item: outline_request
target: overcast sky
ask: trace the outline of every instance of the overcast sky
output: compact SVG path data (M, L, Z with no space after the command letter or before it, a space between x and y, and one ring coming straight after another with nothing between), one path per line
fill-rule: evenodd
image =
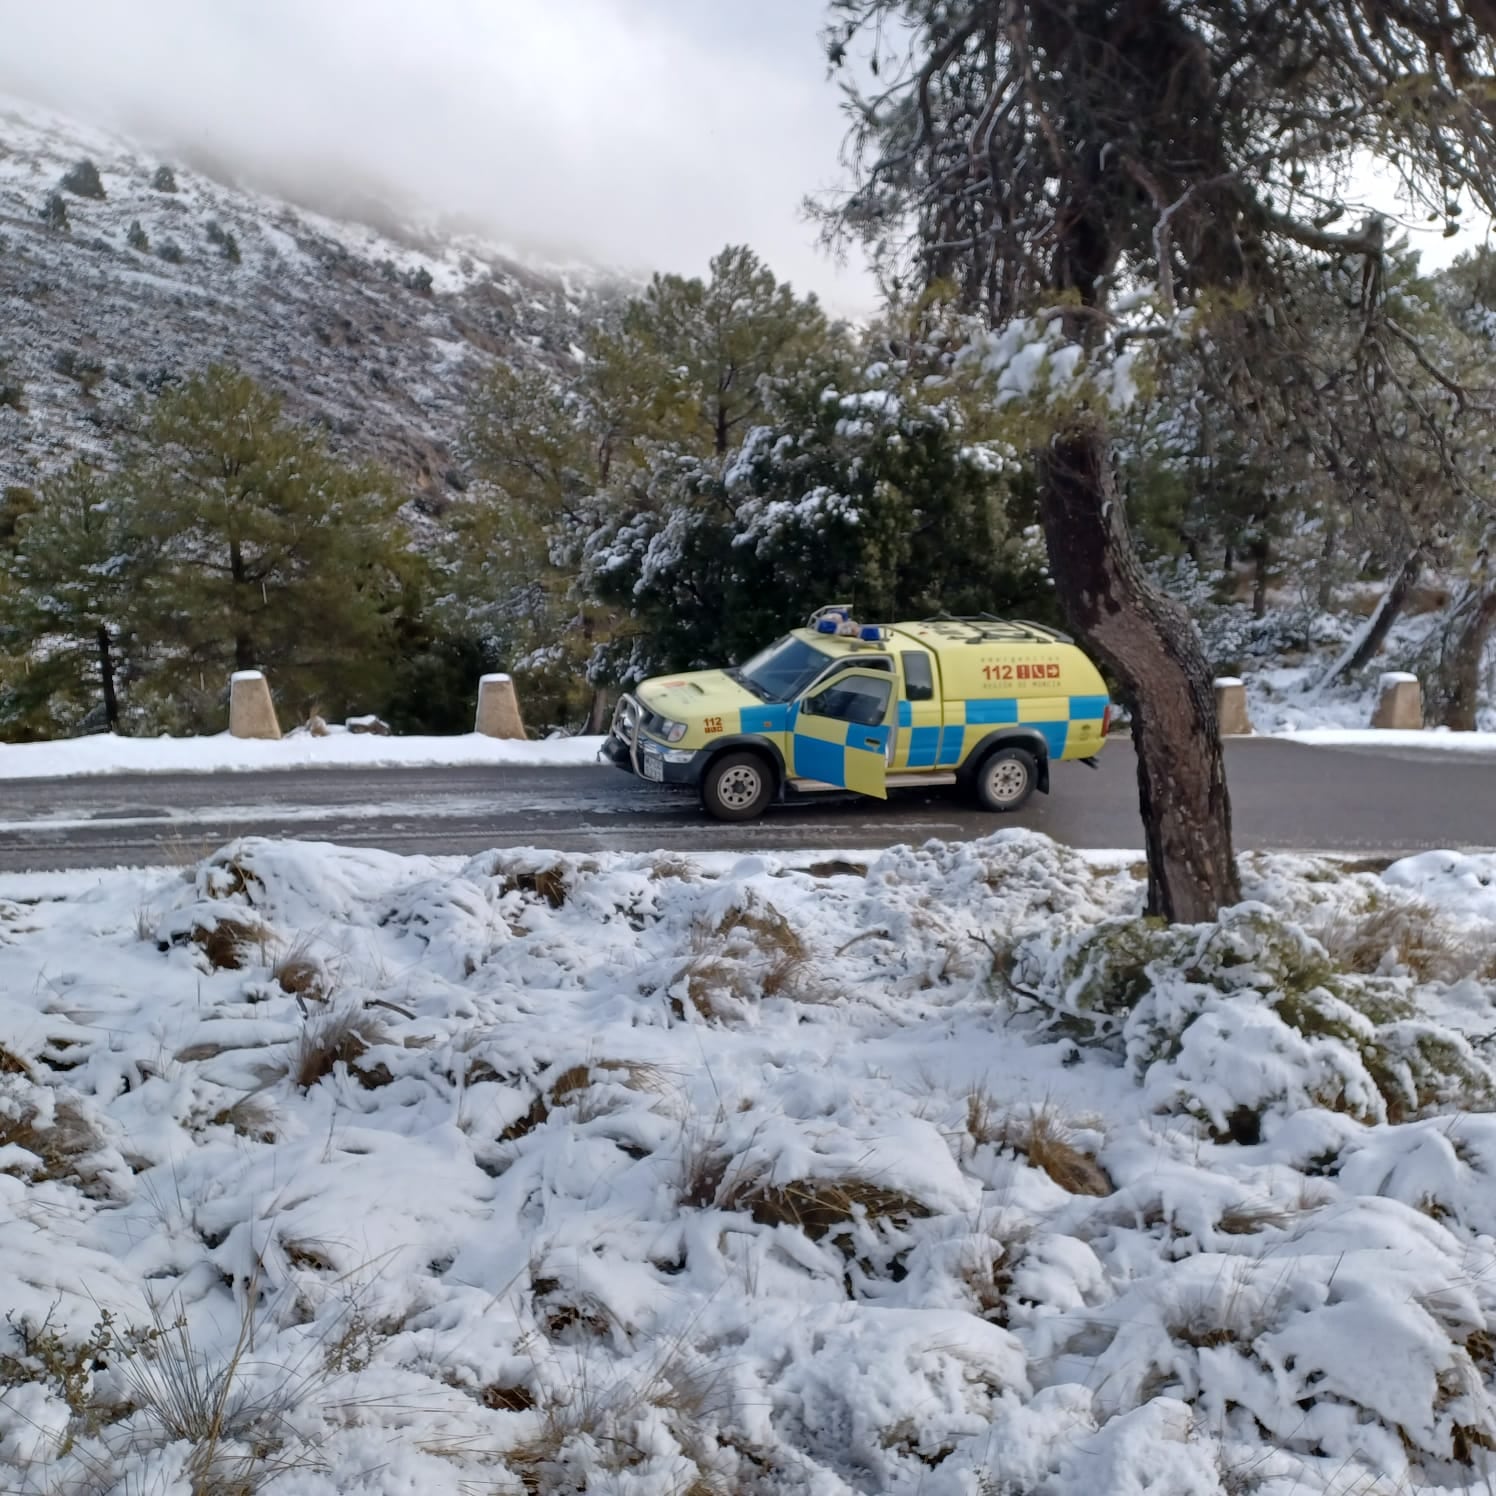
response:
M299 186L303 199L319 197L329 183L383 197L407 196L448 214L471 216L531 253L584 257L624 268L703 272L709 256L728 242L749 242L779 274L849 315L871 310L876 297L861 264L839 269L821 250L800 206L804 196L837 183L843 122L818 39L823 0L0 0L0 86L96 121L255 169L268 186ZM1444 263L1466 241L1416 234L1427 263ZM1389 194L1371 190L1376 206L1396 211Z
M728 242L750 242L780 275L819 293L839 311L863 311L874 299L861 265L840 270L817 246L815 228L800 215L801 198L838 180L842 121L818 40L820 0L191 0L0 0L0 86L93 120L197 147L258 169L311 182L347 174L360 184L410 194L445 212L474 214L525 248L630 266L701 272L711 254Z

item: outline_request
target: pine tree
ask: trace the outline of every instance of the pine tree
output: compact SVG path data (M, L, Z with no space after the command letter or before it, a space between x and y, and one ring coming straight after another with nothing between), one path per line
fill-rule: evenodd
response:
M131 478L143 530L159 551L142 602L146 628L187 685L200 677L215 692L233 669L264 668L287 699L336 711L380 697L393 663L390 624L408 557L408 540L395 514L400 504L385 473L344 463L328 451L320 436L287 420L280 398L233 370L216 366L162 396L152 409Z
M13 409L19 411L24 409L24 385L19 376L12 371L8 358L0 353L0 409Z
M158 167L152 178L152 184L155 190L165 193L176 193L178 189L177 180L173 169L168 165L163 164Z
M144 254L149 253L150 249L149 239L138 219L132 220L127 236L127 243L132 250Z
M762 379L788 370L829 335L827 321L814 297L800 298L745 246L728 246L711 261L709 279L657 275L646 292L630 304L623 325L634 356L652 361L664 383L663 390L691 416L701 450L723 455L763 410Z
M105 200L106 194L97 166L90 160L84 159L76 163L62 178L60 185L63 190L77 196L98 200Z
M71 229L70 218L65 200L59 192L53 192L48 198L40 214L41 219L49 230L60 233L69 233Z
M7 539L0 533L8 585L0 600L0 651L26 661L26 670L11 681L0 703L0 722L21 718L55 733L73 731L97 721L112 733L121 725L119 687L125 654L132 642L133 599L140 583L148 548L133 523L129 495L117 478L106 478L80 462L44 487L40 498L23 507Z

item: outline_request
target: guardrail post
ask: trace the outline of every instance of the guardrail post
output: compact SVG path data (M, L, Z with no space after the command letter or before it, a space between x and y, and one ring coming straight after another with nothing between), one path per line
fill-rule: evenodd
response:
M1380 675L1378 700L1371 722L1372 728L1412 730L1422 729L1424 725L1420 683L1414 674L1403 672L1387 672Z
M1251 735L1253 730L1250 722L1245 685L1240 678L1223 676L1215 679L1213 683L1219 732L1223 736L1240 736Z
M230 682L230 734L236 738L248 739L279 740L282 736L266 677L258 669L233 672Z
M475 727L477 733L500 739L524 740L527 736L523 723L512 678L506 674L488 674L480 678Z

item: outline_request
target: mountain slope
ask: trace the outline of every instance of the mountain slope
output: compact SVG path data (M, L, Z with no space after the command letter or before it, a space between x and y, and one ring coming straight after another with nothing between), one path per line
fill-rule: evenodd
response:
M579 329L617 283L599 272L531 270L482 240L340 222L182 168L141 147L0 95L0 362L23 390L20 409L0 399L0 486L31 485L79 452L101 454L139 396L212 361L228 361L285 392L295 413L325 423L340 449L388 462L423 508L439 508L445 492L464 483L455 453L467 387L486 362L569 358ZM81 160L96 165L102 199L60 187ZM65 207L67 227L47 219L53 195Z

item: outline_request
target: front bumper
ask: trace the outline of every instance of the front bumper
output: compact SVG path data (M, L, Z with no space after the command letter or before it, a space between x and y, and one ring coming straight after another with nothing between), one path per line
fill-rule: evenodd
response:
M701 750L678 750L657 742L641 733L639 726L640 712L632 697L625 695L616 707L611 730L601 749L604 758L618 768L650 782L693 788L699 786L707 755Z

